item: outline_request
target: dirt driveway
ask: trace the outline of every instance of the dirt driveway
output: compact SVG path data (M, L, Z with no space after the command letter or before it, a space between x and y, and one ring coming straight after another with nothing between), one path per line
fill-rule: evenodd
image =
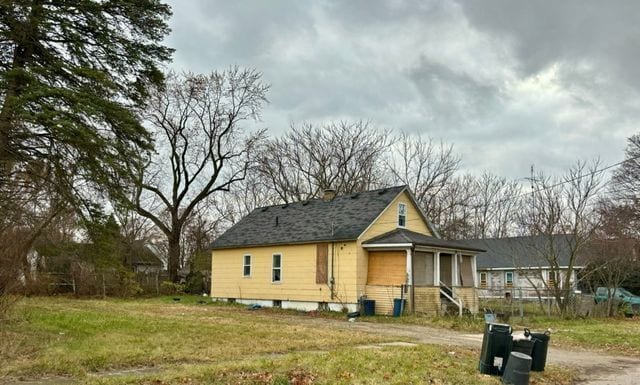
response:
M609 355L586 351L566 350L550 347L546 363L577 368L580 378L579 385L635 385L640 384L640 359ZM467 334L444 329L439 329L422 326L374 323L359 321L354 322L320 319L310 319L309 321L331 327L363 331L412 339L419 343L445 345L455 345L481 349L482 334Z

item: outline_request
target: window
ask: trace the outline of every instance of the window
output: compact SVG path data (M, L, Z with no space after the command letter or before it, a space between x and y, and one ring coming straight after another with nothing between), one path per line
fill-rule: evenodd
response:
M272 281L273 283L280 282L282 277L281 274L281 254L273 254L272 265Z
M487 273L485 272L480 272L480 277L479 281L480 287L485 288L487 287Z
M548 274L547 285L549 288L553 288L556 287L559 282L557 272L549 271Z
M250 277L251 275L251 255L244 255L243 258L243 276L246 277Z
M405 227L406 225L406 204L402 203L398 203L398 227Z
M505 272L505 287L513 287L513 278L514 280L513 272Z

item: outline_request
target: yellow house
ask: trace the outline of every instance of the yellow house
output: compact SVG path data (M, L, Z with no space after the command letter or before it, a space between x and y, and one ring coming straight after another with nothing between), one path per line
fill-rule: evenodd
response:
M393 187L339 196L328 190L321 199L257 208L212 243L212 298L232 302L308 310L356 311L362 303L373 304L376 314L391 314L394 307L407 311L438 314L451 310L461 314L465 309L473 313L479 311L476 287L476 255L483 250L439 238L406 186Z

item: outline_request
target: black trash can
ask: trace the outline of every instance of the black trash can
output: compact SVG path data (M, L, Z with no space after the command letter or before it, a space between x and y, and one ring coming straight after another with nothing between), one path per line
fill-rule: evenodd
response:
M512 340L511 334L512 330L511 326L506 324L486 323L485 327L479 364L479 371L484 374L499 375L504 368L503 363L506 363L508 355L510 351Z
M532 360L530 356L520 352L511 352L508 362L505 367L503 376L502 377L502 383L509 385L528 385L529 383L530 369Z
M375 315L375 300L362 299L362 303L363 315L366 316L371 316Z
M405 299L395 298L394 301L393 316L395 317L399 317L404 311L406 305L406 301Z
M509 353L516 352L524 354L528 356L532 356L532 352L535 342L533 339L525 338L524 339L520 338L513 338L511 342ZM503 363L503 368L506 368L510 354L507 355ZM528 329L525 329L525 335L528 336Z
M534 343L531 355L532 359L531 371L538 371L536 372L544 371L546 364L547 355L548 351L548 346L550 339L550 331L547 331L543 333L529 333L531 338Z

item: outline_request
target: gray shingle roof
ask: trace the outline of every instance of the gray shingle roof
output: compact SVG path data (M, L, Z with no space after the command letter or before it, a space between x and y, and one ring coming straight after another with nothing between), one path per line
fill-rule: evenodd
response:
M406 185L339 196L330 201L318 199L281 205L269 206L255 209L213 242L212 249L220 249L250 246L300 243L326 241L355 240L399 194L405 190Z
M573 235L556 235L552 236L551 240L546 236L541 235L539 236L530 236L503 238L463 240L457 242L488 250L477 255L477 269L504 268L549 267L549 263L544 255L556 255L559 266L567 266L570 256L570 246L574 239ZM554 251L550 253L551 248L552 246Z
M464 244L456 241L450 241L433 237L405 229L401 229L399 228L373 238L363 242L364 247L365 245L410 243L417 245L430 246L458 250L462 250L478 252L485 251L485 250L468 244Z

